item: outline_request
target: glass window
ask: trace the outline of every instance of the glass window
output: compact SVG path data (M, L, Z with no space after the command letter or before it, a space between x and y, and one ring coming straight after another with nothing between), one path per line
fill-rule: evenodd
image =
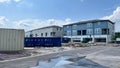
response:
M89 27L92 27L92 23L87 23L88 28Z
M71 31L67 31L67 35L70 36L71 35Z
M76 33L78 31L74 30L73 29L73 33Z
M77 25L73 25L73 29L75 29Z
M36 37L39 35L35 34Z
M100 33L101 29L99 28L95 28L95 33L98 34Z
M43 35L43 33L41 33L41 38Z
M93 30L91 29L87 29L87 34L92 34L93 32Z
M81 30L78 30L77 33L77 35L81 35Z
M69 28L69 26L65 26L68 28Z
M47 36L47 33L45 33L45 36Z
M98 25L102 24L100 23L102 22L98 22Z
M56 32L51 32L51 36L55 36L56 34Z

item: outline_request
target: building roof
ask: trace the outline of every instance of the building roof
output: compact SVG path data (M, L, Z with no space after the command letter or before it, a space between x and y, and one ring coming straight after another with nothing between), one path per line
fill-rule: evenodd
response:
M59 28L57 27L61 28L62 28L62 27L54 25L50 26L48 26L35 29L28 31L26 32L31 32L31 31L43 29L50 28L57 28L55 27Z
M77 22L76 23L68 24L66 25L73 25L83 23L89 23L100 22L107 21L113 24L115 23L109 20L102 20L96 19L94 20L90 20ZM66 26L65 24L64 26Z

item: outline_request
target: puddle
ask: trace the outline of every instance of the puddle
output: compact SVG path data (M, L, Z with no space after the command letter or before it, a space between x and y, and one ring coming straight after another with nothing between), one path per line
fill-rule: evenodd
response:
M86 57L82 57L68 56L62 56L58 57L51 59L47 61L39 61L38 66L32 67L30 68L108 68L106 67L105 67L94 62L85 58Z

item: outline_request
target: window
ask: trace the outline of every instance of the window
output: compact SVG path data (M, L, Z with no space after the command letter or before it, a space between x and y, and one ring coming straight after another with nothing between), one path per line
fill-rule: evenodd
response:
M87 23L88 28L89 27L92 27L92 23Z
M92 34L93 32L93 30L91 29L87 29L87 34Z
M47 36L47 33L45 33L45 36Z
M30 34L30 37L33 37L33 34Z
M75 33L78 31L74 30L71 32Z
M66 26L68 28L71 26Z
M71 31L67 31L67 35L70 36L71 35Z
M51 36L55 36L56 34L56 32L51 32Z
M86 30L82 30L82 35L86 35Z
M73 25L73 29L75 29L77 25Z
M67 34L67 31L64 31L64 36L68 35Z
M36 37L39 35L35 34L35 38Z
M72 30L72 35L76 35L77 31L78 30Z
M95 33L98 34L100 33L101 29L99 28L95 28Z
M56 27L57 31L61 31L61 28L57 28Z
M59 31L59 28L57 28L57 31Z
M100 22L96 23L99 25L102 23Z
M77 33L77 35L81 35L81 30L78 30Z
M102 34L104 35L105 34L109 34L109 29L102 29Z
M25 36L28 37L28 35Z
M43 33L41 33L41 38L43 35Z

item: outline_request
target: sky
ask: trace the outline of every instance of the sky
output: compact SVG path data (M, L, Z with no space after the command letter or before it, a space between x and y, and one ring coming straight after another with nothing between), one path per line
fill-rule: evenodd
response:
M0 28L10 28L21 29L25 29L25 31L26 31L30 30L47 26L56 25L57 25L61 26L66 24L73 23L80 21L86 20L99 19L108 19L114 22L115 22L115 31L118 32L120 31L120 0L0 0Z

